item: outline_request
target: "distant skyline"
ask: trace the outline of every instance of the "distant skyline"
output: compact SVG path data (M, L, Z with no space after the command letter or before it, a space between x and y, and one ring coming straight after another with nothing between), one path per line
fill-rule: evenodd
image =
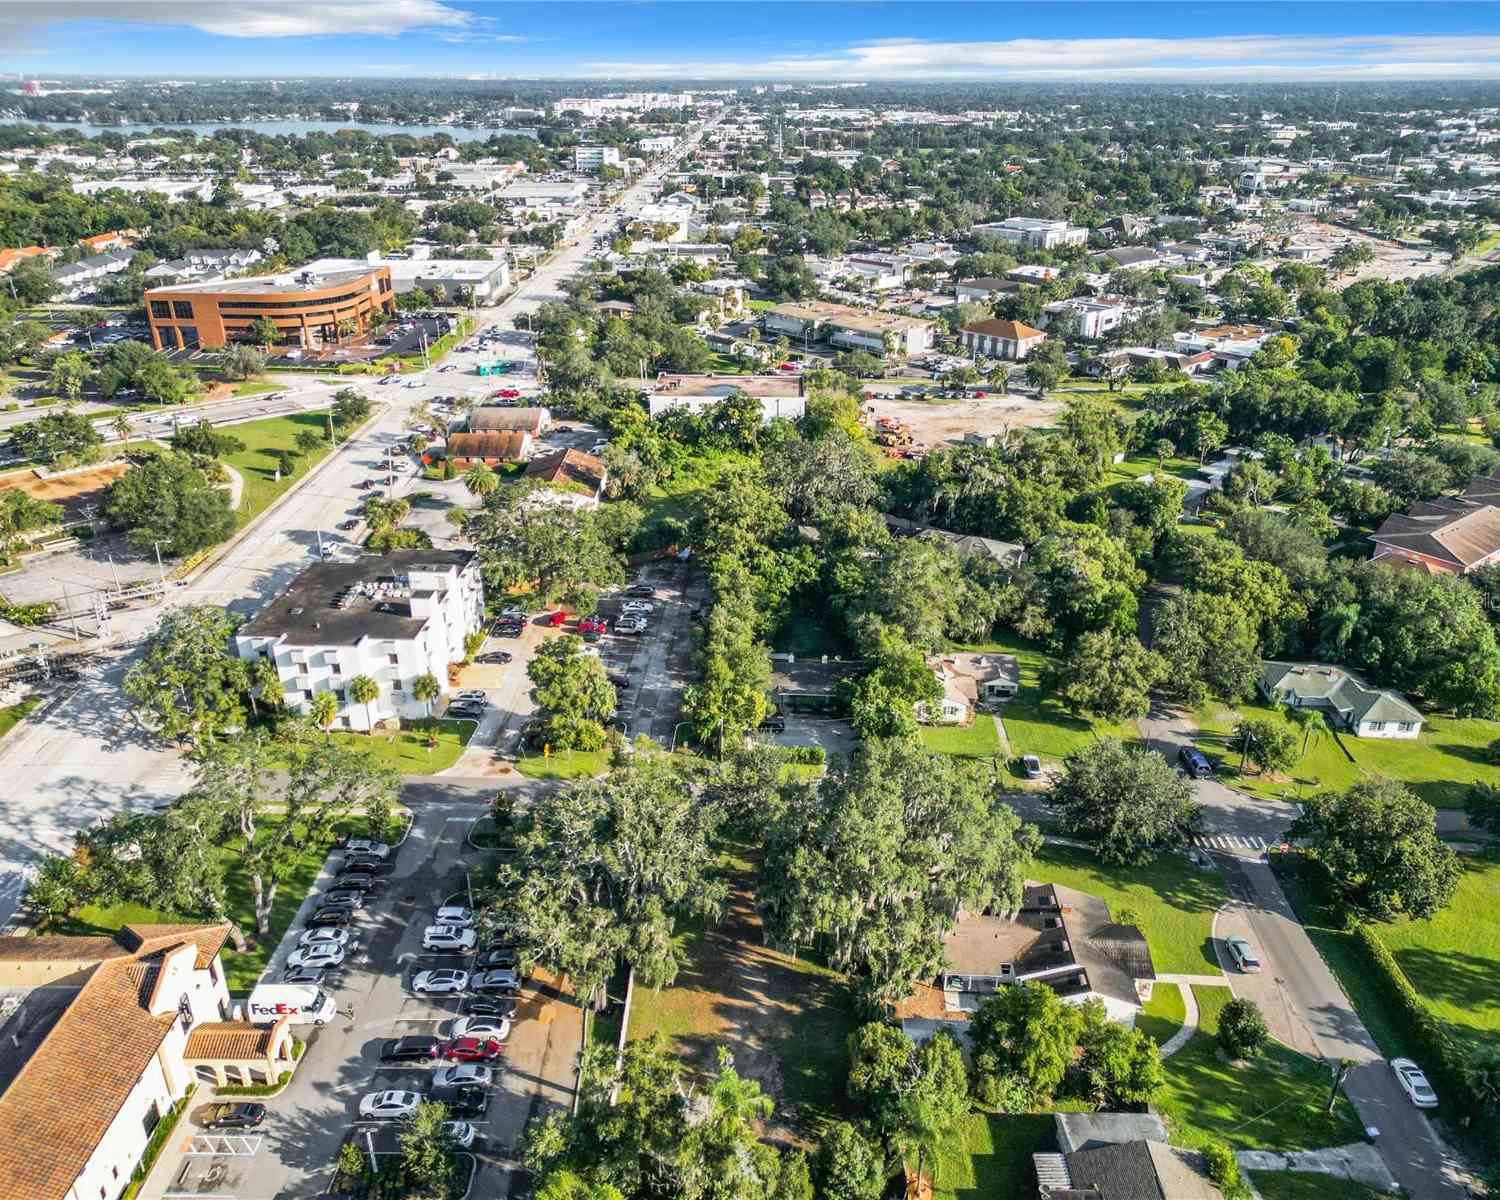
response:
M568 78L762 79L873 82L928 79L1181 81L1500 78L1500 4L1354 3L1164 4L1140 3L860 3L620 2L483 3L444 0L6 0L0 4L0 70L32 77L75 74L152 76L470 76Z

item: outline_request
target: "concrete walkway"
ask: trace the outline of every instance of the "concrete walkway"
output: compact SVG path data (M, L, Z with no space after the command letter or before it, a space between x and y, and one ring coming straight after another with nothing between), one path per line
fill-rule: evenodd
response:
M1399 1190L1399 1185L1374 1147L1365 1143L1353 1143L1344 1146L1317 1150L1285 1152L1267 1151L1241 1151L1236 1153L1236 1159L1242 1170L1299 1172L1325 1174L1363 1184L1379 1192L1393 1194Z
M1230 987L1229 978L1223 974L1212 975L1161 973L1156 976L1157 981L1166 981L1188 986L1194 985L1203 986Z
M1160 1047L1160 1058L1167 1059L1174 1055L1188 1043L1199 1028L1199 1012L1195 996L1190 985L1181 984L1176 980L1158 976L1157 984L1177 987L1184 1004L1184 1018L1182 1026L1169 1040Z

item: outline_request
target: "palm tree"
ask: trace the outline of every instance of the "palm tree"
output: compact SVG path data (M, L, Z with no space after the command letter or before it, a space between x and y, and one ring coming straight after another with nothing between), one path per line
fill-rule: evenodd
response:
M496 490L499 484L498 476L491 468L481 462L468 469L463 476L463 483L469 494L482 498L488 496Z
M339 703L334 693L330 691L320 691L314 695L309 708L309 714L314 723L325 732L325 740L329 736L329 732L339 710Z
M367 732L373 733L374 723L374 714L370 706L379 698L379 687L375 680L366 675L360 674L351 679L348 688L348 694L351 701L366 706L369 728Z
M902 1156L903 1167L908 1156L914 1151L916 1155L916 1195L921 1196L925 1162L928 1156L936 1157L942 1138L947 1132L947 1126L942 1113L923 1089L918 1089L903 1098L900 1107L901 1128L897 1132L894 1139Z
M256 661L250 672L251 691L249 692L253 711L258 712L256 705L256 693L270 707L279 707L284 699L284 688L275 664L269 659L261 658Z
M1293 726L1302 731L1302 744L1300 756L1305 757L1312 735L1321 733L1324 722L1323 713L1317 709L1288 706L1285 711L1285 715Z
M133 428L129 417L126 413L122 412L115 415L110 424L113 431L118 437L122 443L128 441Z
M437 678L429 672L417 677L413 682L411 689L412 697L426 705L429 720L432 714L432 705L441 694L441 685Z

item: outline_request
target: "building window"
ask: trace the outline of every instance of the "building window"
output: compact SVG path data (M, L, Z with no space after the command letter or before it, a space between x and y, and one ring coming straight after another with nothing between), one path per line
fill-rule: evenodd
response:
M186 319L191 320L194 316L192 303L183 301L174 301L172 305L175 317L179 319Z
M1398 723L1398 731L1405 733L1413 731L1415 728L1415 723L1407 721Z
M161 1118L154 1101L146 1107L143 1117L143 1128L148 1138L153 1132Z
M1382 732L1385 728L1385 722L1380 721L1368 722L1368 727L1371 732Z
M342 671L341 664L336 662L331 665L331 673L335 676L341 675Z
M314 693L312 689L307 689L302 692L303 697L305 701L311 702L314 697Z
M151 315L156 318L169 318L171 314L171 307L168 301L153 300L150 305L151 309Z
M298 663L298 675L305 675L309 674L309 666L306 662Z
M395 653L388 656L389 664L393 666L399 665L399 657Z

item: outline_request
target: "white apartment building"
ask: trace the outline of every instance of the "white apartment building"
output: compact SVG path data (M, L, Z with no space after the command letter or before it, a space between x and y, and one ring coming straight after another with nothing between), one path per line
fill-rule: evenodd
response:
M285 1019L267 1028L233 1020L219 952L230 933L228 924L126 925L113 936L33 936L0 938L0 986L19 1004L0 1015L7 1050L0 1068L0 1200L116 1200L126 1189L156 1127L197 1079L265 1085L293 1066L292 1039Z
M667 153L677 146L678 139L674 136L667 135L642 138L639 143L640 152L647 155Z
M575 169L579 171L596 171L606 166L619 167L621 159L618 148L610 146L581 146L575 147Z
M976 237L987 236L1021 247L1045 249L1084 244L1088 237L1088 229L1069 225L1066 221L1024 217L1012 217L1001 221L977 224L972 231Z
M1078 297L1050 303L1044 306L1041 322L1044 329L1057 325L1084 339L1096 339L1121 325L1126 317L1126 306L1122 302L1106 298L1095 299Z
M369 731L386 718L428 716L428 706L411 695L414 683L421 676L432 674L444 694L448 691L448 665L463 658L464 638L483 628L484 600L478 555L471 551L422 550L312 565L235 634L236 653L248 662L263 658L276 664L286 705L305 714L319 691L333 692L340 706L333 727ZM359 675L375 681L379 697L368 704L353 701L349 683Z
M472 289L474 300L481 305L492 302L508 288L511 280L509 262L504 256L493 259L449 259L428 257L431 247L421 245L402 255L382 255L372 251L363 258L329 258L316 260L301 269L319 276L341 271L360 270L381 266L389 269L394 293L401 295L419 288L432 292L451 303L459 303L465 289Z

